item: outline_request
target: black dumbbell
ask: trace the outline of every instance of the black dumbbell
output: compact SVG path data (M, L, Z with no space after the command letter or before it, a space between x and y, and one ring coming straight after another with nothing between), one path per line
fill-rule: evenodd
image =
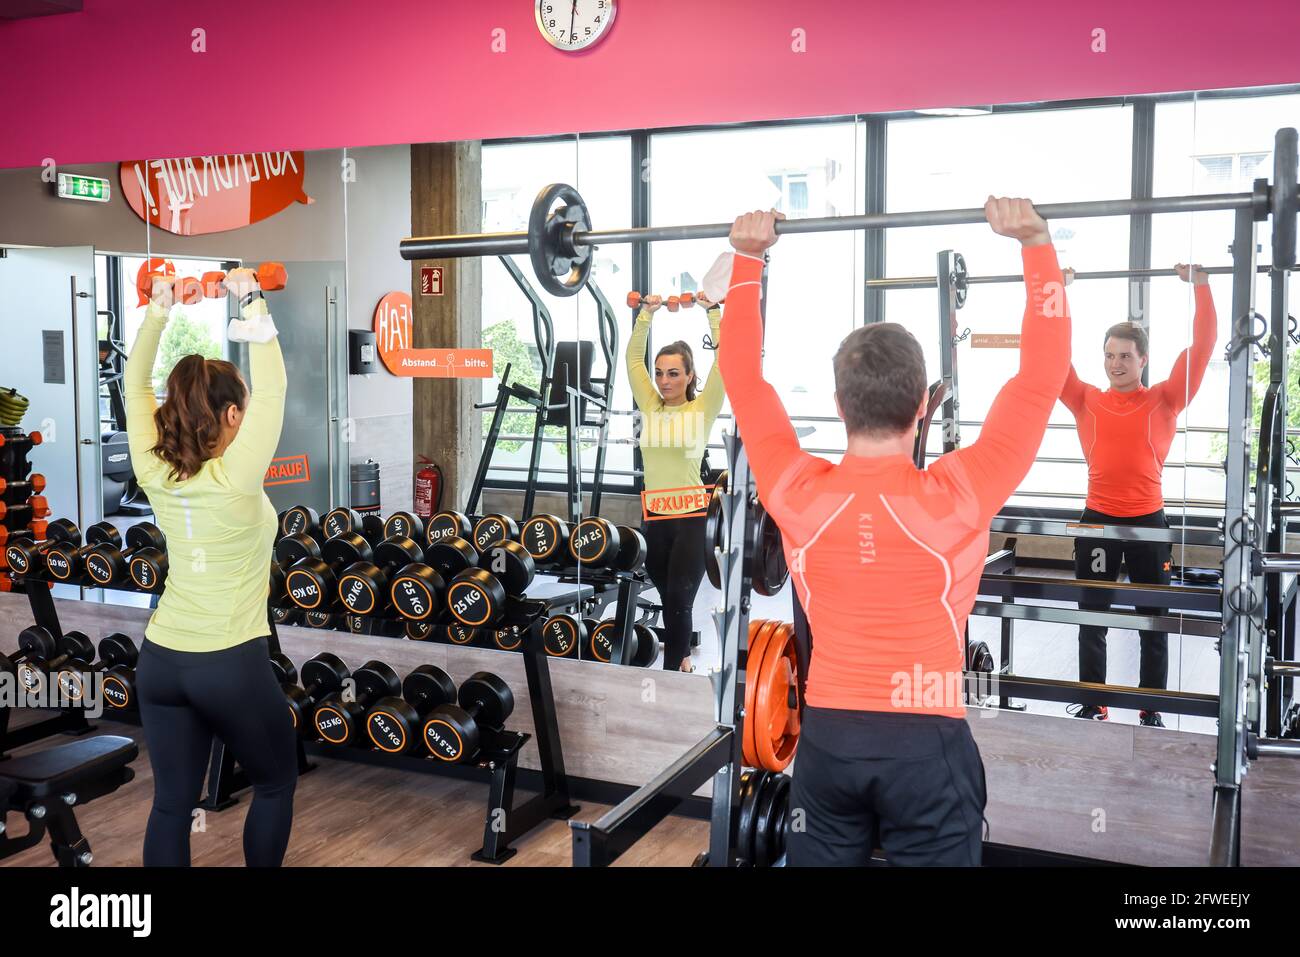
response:
M74 660L67 663L61 668L56 677L62 695L69 701L78 702L84 699L86 677L97 673L102 675L105 703L112 707L117 707L113 696L108 694L108 683L115 669L128 669L130 682L123 684L119 681L118 689L124 698L129 696L126 690L134 686L134 668L138 660L138 649L133 639L121 633L113 633L101 639L98 645L98 661L88 660Z
M366 528L363 518L359 512L347 507L336 507L328 512L320 525L327 541L328 540L346 532L352 532L366 538Z
M347 567L339 577L338 598L343 606L356 615L379 614L387 608L391 600L389 577L413 564L423 564L423 552L414 540L406 537L393 537L385 540L374 548L373 561L356 563Z
M432 619L443 611L447 582L466 570L476 567L480 558L478 552L467 540L457 537L443 537L424 547L424 563L417 562L404 566L393 577L390 593L391 602L400 615L410 620L423 621Z
M500 621L506 610L507 596L522 596L533 581L535 574L535 565L529 552L518 541L508 540L487 547L481 554L478 568L466 569L452 578L447 589L447 609L456 620L471 627L482 627L492 625Z
M346 664L337 656L328 652L322 652L305 662L301 671L302 685L291 683L281 684L287 700L295 733L306 738L314 727L311 718L318 700L341 691L350 674Z
M6 546L4 553L6 563L15 576L38 575L45 571L45 559L50 550L62 543L70 543L74 549L80 544L81 533L77 525L68 519L57 519L47 524L44 540L39 543L27 537L13 537Z
M121 535L115 526L107 522L99 522L86 529L82 545L72 542L60 542L46 553L45 558L46 567L51 577L57 581L67 583L78 581L85 576L85 558L97 546L106 545L121 549L122 542Z
M635 572L644 567L647 551L647 544L644 536L640 530L627 526L616 526L619 536L619 547L614 559L614 567L622 571Z
M458 697L459 705L445 704L434 709L424 722L421 736L429 753L441 760L458 763L470 760L478 753L484 729L499 730L514 710L514 698L509 686L498 676L485 672L476 672L460 686Z
M421 733L420 721L436 707L456 702L456 687L451 678L442 670L431 664L417 666L403 681L401 697L391 696L380 699L369 709L366 719L367 734L372 744L378 749L387 753L400 754L420 747Z
M277 539L300 534L307 535L319 541L323 538L319 514L312 508L302 505L296 505L278 514L278 530Z
M419 517L409 512L398 511L389 515L383 522L383 538L403 537L411 539L417 542L425 542L424 533L424 523Z
M55 674L66 663L73 660L92 660L95 655L94 645L86 635L78 631L67 631L60 640L55 641L47 630L34 625L19 634L20 660L15 661L19 685L29 693L40 693L44 688L46 679L51 673Z
M438 513L425 523L424 532L424 542L426 546L451 538L456 538L468 541L471 537L472 527L470 520L465 514L454 510L446 510Z
M543 647L547 654L553 657L579 658L581 648L587 642L588 632L586 622L578 616L569 614L556 614L547 619L542 626Z
M404 623L403 634L408 640L419 641L429 641L435 638L436 630L434 625L425 621L408 620Z
M358 562L369 562L373 559L371 546L359 533L347 531L328 539L320 550L320 558L303 558L286 571L286 590L291 601L301 609L321 611L333 605L338 593L338 578L343 569Z
M119 711L135 707L134 693L136 676L135 669L138 659L138 652L134 643L129 637L121 634L114 634L102 639L98 648L100 660L106 667L103 674L102 690L105 703L111 708Z
M462 646L472 646L484 644L485 631L470 627L453 620L441 626L441 637L449 643Z
M147 592L156 592L162 589L168 574L168 557L165 550L155 547L142 547L131 556L128 563L128 572L132 582L140 589ZM128 539L131 533L128 529Z
M498 650L509 651L520 651L522 647L525 632L518 624L512 624L490 629L491 642Z
M555 567L570 564L568 545L570 535L570 527L568 523L556 516L548 514L538 514L528 519L521 527L519 541L533 558L537 567Z
M276 652L271 654L269 660L278 683L282 685L296 683L298 679L298 672L292 661L285 654Z
M319 559L321 555L320 544L317 539L306 533L300 532L280 537L276 542L274 548L274 558L271 564L268 600L273 604L281 604L287 601L286 578L288 571L296 564L307 559Z
M372 659L351 675L355 688L355 700L346 701L338 691L323 698L313 712L313 722L317 734L325 743L336 746L354 745L360 741L359 735L368 707L381 698L401 695L401 683L395 671L384 662Z
M334 614L324 611L300 611L302 616L301 624L307 627L317 629L337 629L339 623Z
M587 641L583 648L583 659L611 663L613 656L616 623L612 618L598 623L596 627L589 630ZM636 624L628 635L626 641L631 644L629 663L639 667L646 667L653 663L659 652L658 638L651 629L641 624Z
M491 546L508 541L517 541L519 537L519 527L513 518L499 513L484 515L474 526L471 541L480 553Z
M83 567L90 582L97 586L104 587L122 582L128 578L128 567L132 558L139 555L156 562L166 549L166 539L161 530L152 523L144 522L130 527L125 534L126 550L111 544L95 545L84 557Z
M268 614L271 621L278 626L283 625L296 625L300 623L302 619L302 613L300 609L290 605L291 606L276 606L269 609Z
M598 517L589 517L582 520L573 531L569 540L569 553L572 560L579 565L599 568L615 566L621 543L619 529L608 520Z

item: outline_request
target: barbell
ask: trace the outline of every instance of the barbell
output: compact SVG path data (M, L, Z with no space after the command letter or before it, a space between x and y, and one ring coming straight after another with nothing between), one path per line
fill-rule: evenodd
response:
M531 208L528 231L407 238L400 243L400 255L407 261L528 254L541 287L556 296L575 296L585 285L592 269L591 251L599 245L726 238L730 233L732 223L592 230L589 209L576 189L565 184L553 184L540 191ZM1252 192L1045 204L1035 208L1046 219L1060 219L1250 209L1258 222L1273 217L1273 262L1276 269L1294 269L1296 248L1297 172L1297 129L1284 127L1275 133L1273 184L1258 179ZM776 225L776 235L982 223L987 218L983 208L900 212L781 220Z

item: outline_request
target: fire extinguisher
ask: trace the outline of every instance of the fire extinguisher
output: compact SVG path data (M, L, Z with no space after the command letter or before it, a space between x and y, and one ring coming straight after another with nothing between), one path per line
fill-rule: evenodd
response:
M414 502L416 514L422 519L427 520L440 510L443 481L440 467L421 454L420 459L425 465L416 473Z

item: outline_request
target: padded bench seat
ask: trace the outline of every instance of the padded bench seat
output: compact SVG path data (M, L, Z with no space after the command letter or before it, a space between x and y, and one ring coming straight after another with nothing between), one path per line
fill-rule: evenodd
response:
M139 746L132 738L114 735L99 735L13 758L0 763L0 791L11 790L10 807L21 808L32 802L85 790L110 775L123 769L139 755Z
M538 577L529 587L524 595L526 599L544 601L549 609L560 607L574 606L595 596L595 587L587 582L580 585L569 582L564 582L554 579L545 579Z

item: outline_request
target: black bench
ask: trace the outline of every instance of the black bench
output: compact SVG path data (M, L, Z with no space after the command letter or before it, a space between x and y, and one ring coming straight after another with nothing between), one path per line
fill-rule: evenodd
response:
M134 771L128 766L139 754L138 744L128 736L100 735L10 759L0 763L0 860L9 857L37 844L49 833L54 856L60 867L89 866L93 859L88 841L81 833L75 817L75 807L113 792L134 778ZM22 813L29 823L28 833L19 837L10 837L6 818L10 811Z

